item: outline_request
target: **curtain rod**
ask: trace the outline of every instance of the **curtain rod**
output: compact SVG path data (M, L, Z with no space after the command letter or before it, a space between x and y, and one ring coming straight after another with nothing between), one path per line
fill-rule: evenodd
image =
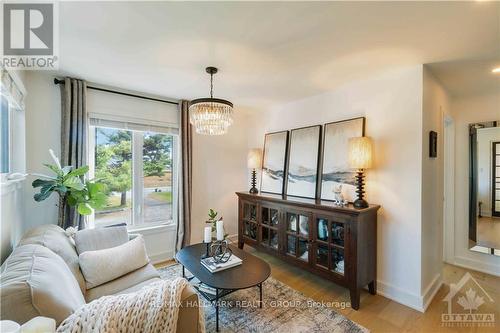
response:
M116 94L132 97L161 102L176 105L180 104L179 103L161 99L144 96L113 90L87 85L88 90L89 89L106 92ZM65 85L65 81L54 78L54 84L58 85L59 84Z

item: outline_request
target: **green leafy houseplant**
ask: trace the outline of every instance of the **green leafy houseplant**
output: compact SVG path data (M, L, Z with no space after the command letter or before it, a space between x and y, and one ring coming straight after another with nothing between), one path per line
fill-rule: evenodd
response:
M41 202L48 198L52 193L56 192L63 199L63 203L76 208L78 213L82 215L88 215L92 214L93 209L97 209L101 208L106 204L107 200L105 192L106 189L104 184L95 181L85 180L84 175L89 171L89 167L85 166L75 169L70 166L66 166L62 167L59 161L52 150L49 150L55 164L43 164L48 168L54 172L55 176L42 175L36 174L44 179L37 179L32 182L33 188L40 188L39 193L34 194L34 201Z
M209 219L205 222L208 224L211 224L212 226L212 232L216 232L216 225L217 221L219 221L223 219L222 217L218 218L217 219L218 213L218 212L210 208L208 214ZM228 235L229 234L224 234L224 238L225 240Z

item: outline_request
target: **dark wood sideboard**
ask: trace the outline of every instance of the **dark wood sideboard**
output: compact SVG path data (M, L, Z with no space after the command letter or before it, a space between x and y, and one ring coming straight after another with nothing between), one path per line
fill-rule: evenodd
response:
M377 210L381 207L373 204L364 209L357 209L350 205L346 207L335 206L332 202L268 194L252 194L245 192L237 192L239 204L238 245L240 249L246 244L278 257L288 262L332 281L349 289L352 309L359 309L360 289L367 285L370 293L376 295Z

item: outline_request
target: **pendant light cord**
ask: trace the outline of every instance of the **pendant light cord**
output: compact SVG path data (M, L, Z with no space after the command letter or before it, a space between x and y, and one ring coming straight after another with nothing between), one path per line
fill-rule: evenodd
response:
M211 76L210 81L210 97L213 98L213 73L211 73L210 76Z

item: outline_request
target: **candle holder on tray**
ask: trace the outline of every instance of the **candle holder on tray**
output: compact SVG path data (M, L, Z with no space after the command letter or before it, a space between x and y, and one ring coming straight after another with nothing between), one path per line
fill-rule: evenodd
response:
M229 247L229 242L226 240L217 240L213 242L212 243L210 247L210 255L215 259L213 260L217 263L224 263L228 262L232 255L232 251Z

